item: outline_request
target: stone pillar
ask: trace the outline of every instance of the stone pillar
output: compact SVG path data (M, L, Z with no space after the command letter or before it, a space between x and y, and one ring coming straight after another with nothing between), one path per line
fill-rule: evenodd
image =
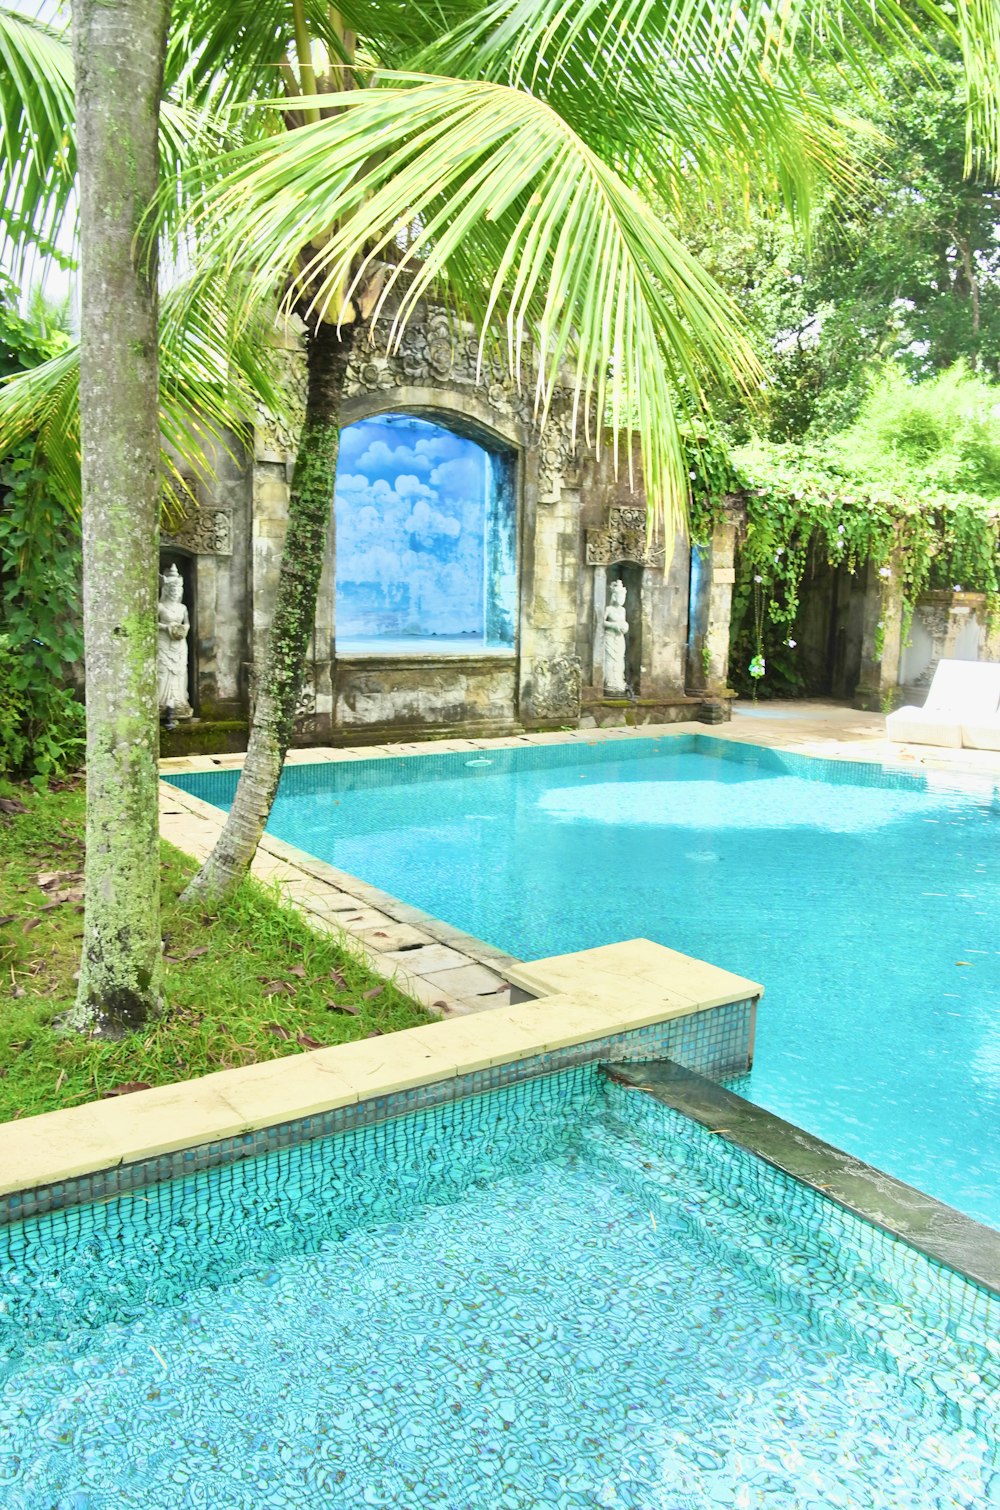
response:
M984 620L981 659L990 662L1000 662L1000 613L992 617L986 612Z
M593 571L593 650L591 684L594 691L598 694L603 693L604 617L607 604L607 566L594 566Z
M641 668L639 694L647 700L683 694L685 682L685 634L687 615L690 551L686 535L678 532L667 569L653 561L642 568L641 603L634 606L641 614Z
M703 693L710 702L729 697L728 682L730 627L735 570L736 520L727 514L715 527L708 545L691 547L690 610L686 668L686 684L690 694Z
M903 627L903 575L901 554L897 549L891 556L887 567L879 568L871 561L867 562L860 676L854 695L854 706L871 711L888 711L900 701L898 689Z

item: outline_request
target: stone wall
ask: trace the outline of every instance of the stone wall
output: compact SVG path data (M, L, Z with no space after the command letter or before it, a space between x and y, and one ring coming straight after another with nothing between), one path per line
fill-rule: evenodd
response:
M353 742L450 732L498 733L521 727L560 727L579 723L582 700L601 698L593 676L608 573L586 564L586 536L607 526L612 509L629 508L644 520L646 507L636 446L633 492L625 459L616 478L610 445L597 457L572 440L572 391L557 387L543 432L535 422L533 382L519 387L507 373L493 367L477 382L478 345L473 334L436 312L409 327L396 353L365 346L354 352L348 375L342 424L393 411L432 420L511 456L517 503L519 607L514 651L452 655L337 655L334 509L297 725L297 739L304 743ZM254 429L252 454L220 452L217 483L198 490L201 509L163 544L192 553L197 584L194 612L197 703L202 718L247 715L270 621L286 523L296 424L294 414L287 429L262 412ZM637 713L627 708L615 718L692 717L703 694L686 696L690 548L685 538L676 539L666 571L660 560L632 561L633 593L628 608L638 662ZM285 344L289 388L301 404L305 364L296 339ZM718 643L719 609L715 608L712 685L725 688L726 662ZM731 589L731 540L724 606Z

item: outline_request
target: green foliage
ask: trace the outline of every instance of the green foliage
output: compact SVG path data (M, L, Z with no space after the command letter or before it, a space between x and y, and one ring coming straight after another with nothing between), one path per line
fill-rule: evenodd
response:
M24 439L0 463L0 773L30 775L39 781L79 767L84 749L84 711L66 683L73 667L82 657L82 642L79 624L80 545L78 526L47 467L40 465L33 439ZM5 301L0 290L0 371L13 372L43 361L61 341L59 330L39 332L38 321L24 321L16 314L9 288ZM44 309L36 300L36 313Z
M859 113L878 130L858 134L853 144L864 166L864 178L846 188L832 181L819 196L808 245L790 216L771 203L745 212L738 203L717 202L706 212L688 211L689 238L702 261L745 311L770 353L769 380L753 422L758 432L772 441L817 440L850 425L886 362L894 363L910 378L925 379L961 360L994 376L1000 374L1000 247L993 231L1000 217L1000 191L992 174L984 170L965 176L964 82L957 55L947 42L931 70L901 52L891 59L872 56L868 83L860 98L836 72L823 71L829 95ZM721 395L720 402L740 441L748 440L748 416Z
M854 424L841 435L832 438L831 444L851 472L910 496L925 488L936 492L973 493L986 498L1000 498L1000 387L973 373L961 361L930 380L916 384L896 363L882 371Z
M804 579L810 566L820 563L856 574L871 561L888 583L893 573L900 573L906 617L923 590L941 588L986 593L994 607L1000 598L1000 470L1000 449L990 436L990 419L1000 391L958 369L922 386L893 378L867 402L855 427L822 450L759 441L733 452L732 463L744 519L733 604L732 677L737 690L758 690L762 657L771 694L796 694L805 684L795 653L795 633ZM998 480L989 494L942 488L940 480L956 474L986 484L995 474Z

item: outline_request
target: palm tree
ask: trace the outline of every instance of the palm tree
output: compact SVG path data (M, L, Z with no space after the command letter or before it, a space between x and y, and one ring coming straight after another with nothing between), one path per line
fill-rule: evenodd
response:
M341 387L352 341L397 338L423 296L438 298L477 322L515 372L530 340L540 421L561 367L572 371L584 440L593 415L623 433L638 431L654 519L668 529L683 511L687 487L679 420L698 403L706 374L754 385L760 372L738 316L668 228L670 209L682 197L725 183L776 188L805 215L816 174L842 171L839 124L809 83L808 43L852 64L851 33L927 54L940 31L962 45L970 82L970 114L991 157L999 154L1000 26L992 0L960 0L952 15L930 0L912 10L894 0L848 0L834 8L793 0L777 9L717 0L503 0L440 0L432 18L403 0L344 0L336 12L318 0L239 0L235 5L176 0L167 66L167 95L192 121L212 123L160 202L166 224L195 256L189 308L221 278L236 279L246 316L293 310L304 320L309 385L272 632L244 773L223 836L192 889L214 900L246 871L267 818L290 734L333 490ZM403 226L418 227L407 251L396 250Z

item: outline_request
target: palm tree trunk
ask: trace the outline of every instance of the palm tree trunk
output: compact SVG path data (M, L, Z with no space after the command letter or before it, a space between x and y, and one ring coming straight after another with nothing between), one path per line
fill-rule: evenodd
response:
M332 508L339 441L339 414L352 342L351 328L339 335L334 326L321 324L306 336L308 382L305 415L292 481L287 532L282 552L273 617L257 694L247 754L227 822L209 858L187 888L185 897L217 904L232 891L248 872L269 816L291 738L308 643L314 624L318 589Z
M158 521L161 489L158 396L156 248L139 236L141 219L156 192L158 179L158 121L170 0L74 0L72 21L79 172L81 251L81 410L87 741L86 907L79 993L70 1021L77 1028L115 1036L141 1025L159 1003L161 972L157 759L156 620Z

